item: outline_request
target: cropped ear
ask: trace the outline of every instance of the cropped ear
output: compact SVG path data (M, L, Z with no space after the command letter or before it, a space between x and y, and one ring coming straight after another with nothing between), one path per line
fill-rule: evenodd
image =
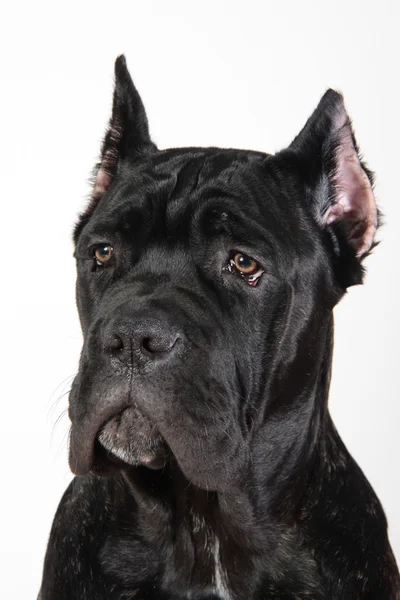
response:
M369 251L373 245L378 222L378 214L373 191L373 176L361 160L349 117L346 112L342 96L334 90L329 89L322 98L318 106L303 129L290 146L302 159L303 168L307 173L313 197L315 215L320 225L324 228L337 224L337 227L329 228L338 231L340 240L348 244L348 253L360 261Z
M144 107L138 92L135 87L129 73L124 55L120 55L115 62L115 84L113 98L112 114L104 139L101 150L100 161L95 168L93 192L86 213L90 213L97 203L99 199L107 190L115 176L122 161L127 160L133 161L156 149L150 138L148 123Z

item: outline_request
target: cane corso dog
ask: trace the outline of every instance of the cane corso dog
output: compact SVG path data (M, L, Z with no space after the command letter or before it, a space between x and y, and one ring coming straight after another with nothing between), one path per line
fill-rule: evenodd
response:
M363 282L363 260L373 248L379 216L374 197L372 174L361 160L341 94L329 89L291 146L273 155L247 150L191 147L159 150L150 138L145 109L121 55L116 62L112 114L95 171L91 198L74 231L77 270L77 301L84 339L79 368L69 396L71 471L77 475L64 494L54 520L46 556L39 600L399 600L400 577L387 535L387 523L379 500L337 433L328 410L333 342L333 309L350 286Z

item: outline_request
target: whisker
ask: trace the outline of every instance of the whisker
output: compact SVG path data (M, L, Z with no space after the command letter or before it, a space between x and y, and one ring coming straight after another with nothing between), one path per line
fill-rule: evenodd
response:
M61 441L58 449L56 453L56 458L58 458L63 450L67 448L68 448L71 433L71 429L69 426L69 429L65 432Z
M55 422L53 426L53 433L57 426L61 421L63 417L67 414L68 408L65 408L58 417Z
M71 380L76 376L73 374L64 379L55 389L52 393L50 397L48 402L50 406L48 410L48 416L56 409L59 403L64 396L69 393L71 388L70 386ZM60 388L62 388L60 395L56 399L55 401L52 401L55 395ZM65 392L67 385L69 389Z

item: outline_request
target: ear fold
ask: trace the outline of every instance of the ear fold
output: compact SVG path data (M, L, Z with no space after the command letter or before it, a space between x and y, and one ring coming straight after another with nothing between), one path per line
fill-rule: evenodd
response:
M289 147L304 159L303 163L313 192L315 213L320 225L325 228L335 223L340 224L340 228L354 256L360 259L371 249L378 224L378 213L374 197L372 174L361 161L350 120L346 112L342 96L333 90L328 90L322 98L317 108L307 122L304 128Z
M148 123L144 107L138 92L133 83L127 68L125 57L121 55L115 61L115 83L113 99L112 113L102 146L100 160L95 169L95 179L90 203L86 213L90 213L110 185L117 172L122 161L127 160L133 161L156 149L150 138Z

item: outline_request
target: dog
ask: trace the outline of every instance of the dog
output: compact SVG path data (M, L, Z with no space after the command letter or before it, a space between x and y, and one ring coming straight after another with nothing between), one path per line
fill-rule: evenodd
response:
M74 231L77 272L77 304L84 338L79 368L68 399L71 425L69 465L76 476L63 496L55 516L45 559L39 600L327 600L399 600L400 577L388 539L386 518L378 498L337 434L328 410L333 341L333 309L349 287L363 282L363 260L373 248L380 217L374 197L372 173L362 161L341 94L328 90L300 133L288 147L274 155L245 150L195 147L159 150L151 140L144 106L129 74L124 56L116 60L112 114L95 171L91 198Z

